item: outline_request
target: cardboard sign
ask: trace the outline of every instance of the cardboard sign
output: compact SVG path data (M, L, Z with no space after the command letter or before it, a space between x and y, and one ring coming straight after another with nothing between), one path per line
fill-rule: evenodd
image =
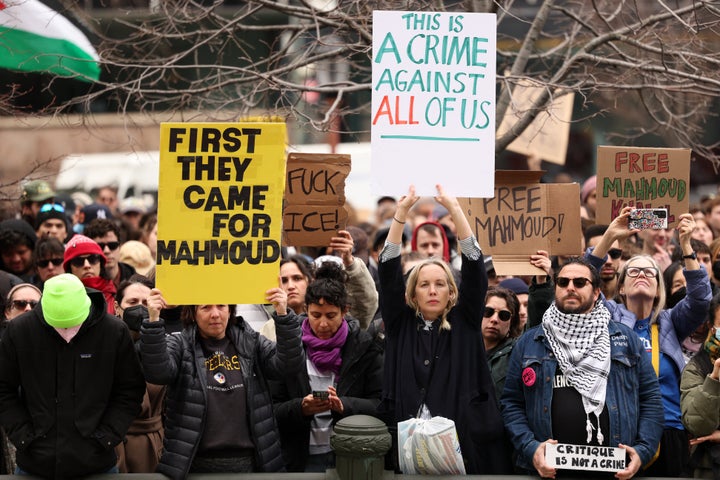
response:
M285 178L285 125L278 123L162 123L161 130L158 208L157 284L169 304L265 303L265 291L278 285L282 217L282 202Z
M419 196L435 195L438 183L455 196L486 197L492 196L495 147L496 14L389 11L374 10L373 15L373 44L371 134L373 191L379 195L404 195L413 183Z
M565 165L574 99L574 93L562 94L556 90L554 100L547 109L539 113L527 128L514 140L508 145L507 149L514 152L529 156L536 155L549 162L561 165ZM546 87L539 87L526 80L522 80L513 89L511 102L498 129L497 137L501 137L522 117L531 109L534 102Z
M549 466L560 469L617 472L625 469L626 452L623 448L612 447L546 443L545 459Z
M552 255L581 255L581 233L579 185L575 183L561 184L542 184L538 183L544 171L497 171L495 177L495 194L493 198L480 199L472 198L458 199L485 254L491 254L495 271L501 275L530 275L545 274L542 270L529 264L529 256L540 250L546 250Z
M283 244L295 246L314 246L327 245L332 237L337 235L337 231L345 228L349 216L345 207L345 180L351 170L351 155L325 154L289 153L287 163L285 202L283 212Z
M655 148L598 146L596 224L609 224L626 205L638 208L666 208L668 212L668 228L676 227L679 214L688 213L690 187L689 182L691 149Z

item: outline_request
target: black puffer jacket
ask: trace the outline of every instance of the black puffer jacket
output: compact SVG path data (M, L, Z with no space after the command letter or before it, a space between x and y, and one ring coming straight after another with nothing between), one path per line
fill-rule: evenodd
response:
M17 464L24 470L44 478L67 479L108 471L117 461L113 447L121 442L130 424L139 413L145 388L143 375L127 326L119 319L107 313L103 293L88 289L92 304L90 313L74 338L68 344L44 319L40 305L10 322L0 346L0 422L17 448Z
M174 479L186 478L200 442L205 425L206 386L205 363L202 349L196 338L197 330L196 324L187 328L179 335L165 336L164 321L154 322L145 321L142 326L140 346L143 365L148 382L167 385L164 451L156 471ZM273 414L271 397L267 379L280 379L286 373L295 372L303 366L300 321L294 313L282 317L274 316L278 341L277 345L261 336L240 319L238 325L228 327L226 332L236 348L241 359L242 370L247 391L248 419L252 437L256 447L256 464L261 472L276 472L284 469L278 432Z

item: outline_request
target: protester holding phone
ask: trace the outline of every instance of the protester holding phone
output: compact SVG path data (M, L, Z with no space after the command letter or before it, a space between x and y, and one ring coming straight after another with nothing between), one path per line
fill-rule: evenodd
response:
M380 400L383 374L382 349L366 331L361 330L359 322L347 315L350 305L346 284L348 275L340 265L334 262L325 262L315 271L315 278L307 287L304 298L307 314L302 320L302 339L305 356L297 360L305 365L296 375L287 376L284 382L272 382L274 405L286 467L289 471L324 472L336 464L329 440L333 424L339 419L356 414L374 415Z
M655 259L648 255L637 255L629 259L621 270L618 281L618 296L621 302L603 299L614 320L633 328L645 346L647 354L651 356L660 385L665 417L665 425L658 458L644 471L647 476L669 477L686 476L689 457L688 439L681 420L680 401L680 376L685 364L681 343L706 319L711 295L711 289L708 274L700 265L691 246L691 237L696 222L690 213L686 213L678 216L677 227L687 286L687 295L671 309L664 309L666 295L661 269ZM610 225L595 249L587 252L586 257L596 268L600 268L611 245L617 240L621 242L639 230L629 228L629 220L634 209L626 206Z

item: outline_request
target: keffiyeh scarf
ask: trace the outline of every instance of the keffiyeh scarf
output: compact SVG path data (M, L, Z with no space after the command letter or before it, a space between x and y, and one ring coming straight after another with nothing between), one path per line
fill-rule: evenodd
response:
M542 327L554 354L569 383L580 393L587 419L586 423L587 443L591 441L593 427L589 417L592 412L598 420L597 442L603 445L604 437L600 429L599 418L605 404L607 381L611 363L608 325L611 319L610 313L601 302L597 302L594 308L588 314L566 314L559 311L553 303L543 316Z

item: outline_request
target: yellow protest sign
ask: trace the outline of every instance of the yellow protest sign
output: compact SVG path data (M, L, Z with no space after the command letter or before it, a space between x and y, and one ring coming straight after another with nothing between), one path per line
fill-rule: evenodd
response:
M283 198L285 177L285 123L162 123L161 127L158 208L158 237L156 282L169 304L200 304L265 303L265 290L278 285Z

